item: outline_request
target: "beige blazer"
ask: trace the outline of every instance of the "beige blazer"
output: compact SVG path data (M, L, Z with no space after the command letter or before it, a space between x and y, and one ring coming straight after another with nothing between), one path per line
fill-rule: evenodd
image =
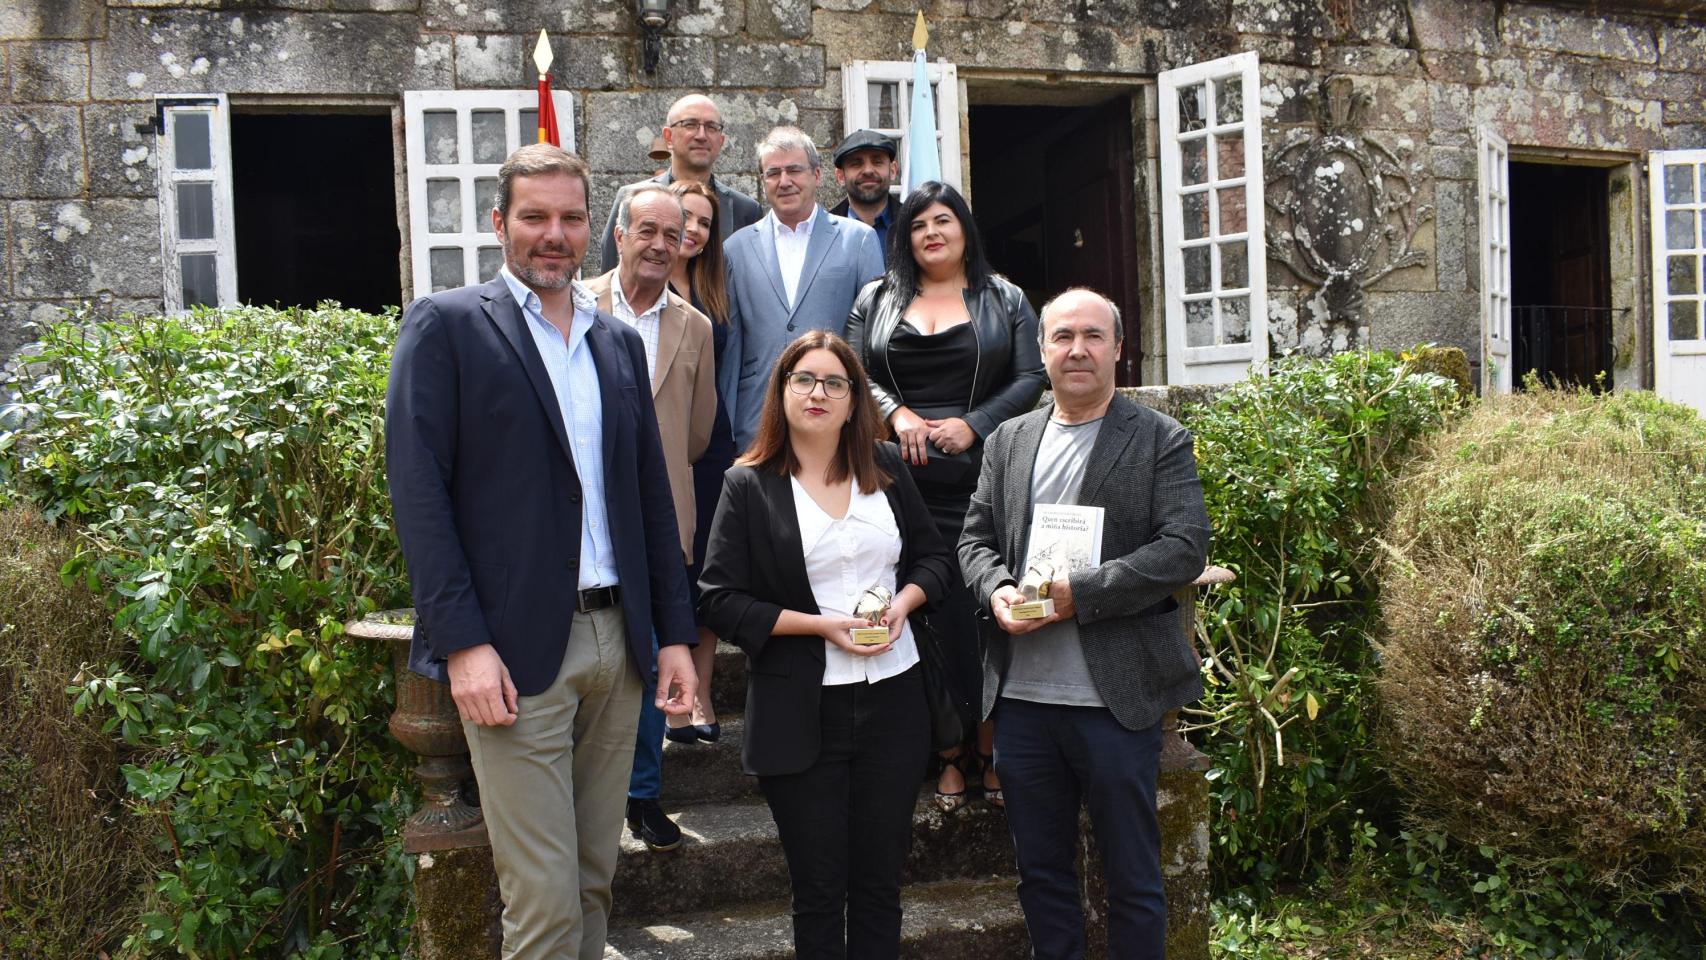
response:
M661 312L657 357L651 387L684 558L691 565L697 512L692 467L708 447L717 405L715 361L711 321L666 287L667 302ZM598 298L599 310L613 315L612 291L616 270L611 271L585 283Z

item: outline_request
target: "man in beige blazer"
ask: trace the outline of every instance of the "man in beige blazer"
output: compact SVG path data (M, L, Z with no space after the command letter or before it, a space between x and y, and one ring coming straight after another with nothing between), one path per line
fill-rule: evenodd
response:
M708 446L717 404L711 321L668 289L668 278L679 250L685 215L679 199L662 185L645 185L627 194L618 205L614 237L619 256L617 268L585 284L597 296L599 308L638 330L645 345L652 394L685 563L691 565L696 513L692 467ZM641 711L627 812L630 829L652 849L667 850L680 845L682 833L659 806L664 715L648 699L635 706Z

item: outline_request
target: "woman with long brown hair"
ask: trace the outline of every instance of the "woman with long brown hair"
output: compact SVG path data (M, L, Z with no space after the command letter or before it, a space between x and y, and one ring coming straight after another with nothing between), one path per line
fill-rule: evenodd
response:
M812 331L784 348L772 373L754 442L728 472L712 526L701 582L700 615L717 633L741 647L749 661L742 767L759 782L777 825L792 884L795 946L799 958L894 958L899 952L901 871L912 836L912 812L929 753L929 723L919 653L908 618L923 604L943 597L956 570L895 445L878 440L886 433L864 371L846 342L828 331ZM855 643L854 628L886 626L873 644Z
M703 183L679 179L668 187L681 201L685 217L681 244L669 281L671 288L712 321L714 355L718 385L722 385L728 335L725 266L719 220L719 205L715 192ZM719 392L718 409L709 442L701 458L693 466L697 515L694 549L694 566L689 572L695 593L713 516L724 475L736 453L727 411L729 398ZM720 726L712 703L711 686L717 638L701 619L698 630L699 642L693 653L694 666L701 685L690 716L669 716L665 738L677 743L714 742L720 738Z

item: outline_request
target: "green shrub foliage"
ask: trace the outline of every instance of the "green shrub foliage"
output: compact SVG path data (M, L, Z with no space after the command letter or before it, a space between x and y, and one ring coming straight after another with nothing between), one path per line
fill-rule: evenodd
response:
M1450 433L1432 439L1423 459L1401 485L1389 537L1395 557L1382 576L1388 633L1380 689L1387 707L1387 754L1423 828L1507 858L1512 873L1574 875L1613 902L1678 892L1706 904L1706 562L1706 425L1693 412L1640 392L1607 396L1535 390L1485 406Z
M409 922L404 860L392 842L406 765L384 727L390 706L388 659L379 645L345 641L340 623L373 609L406 604L406 581L390 524L383 469L383 398L396 314L373 316L328 306L313 310L246 309L116 321L77 317L43 328L40 355L2 391L17 394L0 421L0 456L12 481L48 515L78 523L86 547L70 572L111 593L116 627L133 642L140 669L108 668L73 687L75 709L104 715L108 728L150 759L124 767L133 814L154 831L168 862L153 887L151 908L127 941L133 953L177 952L204 957L396 955Z
M1377 777L1369 762L1372 730L1367 683L1372 654L1368 636L1376 618L1375 533L1384 519L1385 487L1415 438L1440 426L1459 396L1453 384L1435 374L1416 372L1405 358L1385 353L1349 352L1322 359L1289 358L1230 388L1189 420L1214 533L1210 562L1233 570L1236 582L1208 591L1199 607L1199 639L1206 653L1207 695L1198 708L1186 711L1186 726L1209 731L1213 860L1220 885L1266 887L1281 876L1298 876L1367 834L1358 825Z

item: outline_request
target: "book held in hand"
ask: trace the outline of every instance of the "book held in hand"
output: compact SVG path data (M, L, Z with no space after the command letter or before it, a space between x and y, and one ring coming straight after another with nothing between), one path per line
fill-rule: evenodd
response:
M1026 602L1012 606L1009 612L1014 619L1037 619L1053 616L1055 602L1048 596L1055 581L1068 577L1072 572L1097 566L1100 562L1104 507L1062 504L1035 504L1033 512L1024 577L1019 584Z

